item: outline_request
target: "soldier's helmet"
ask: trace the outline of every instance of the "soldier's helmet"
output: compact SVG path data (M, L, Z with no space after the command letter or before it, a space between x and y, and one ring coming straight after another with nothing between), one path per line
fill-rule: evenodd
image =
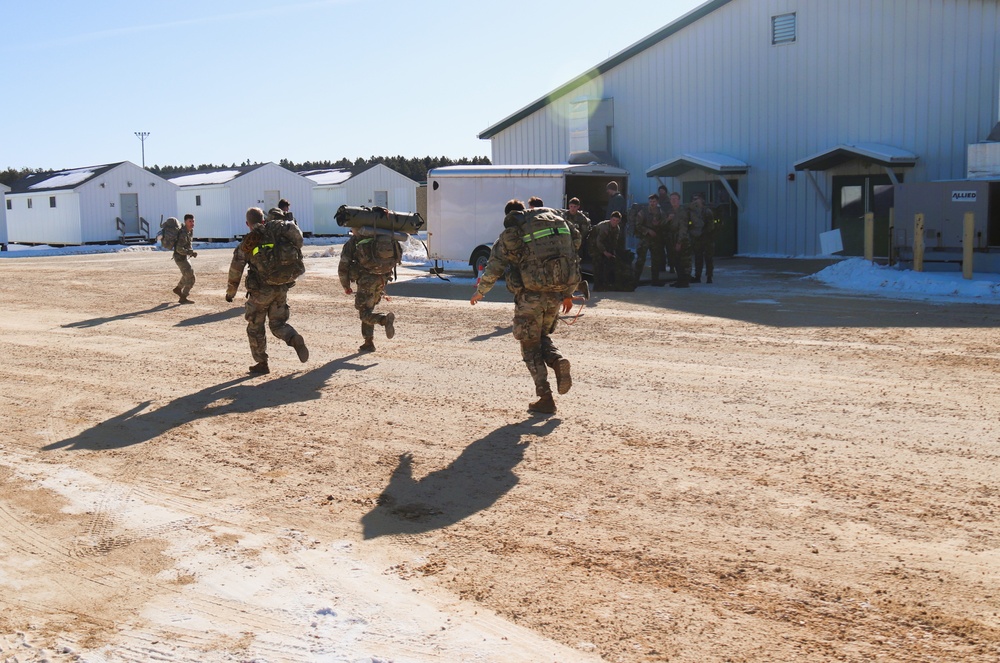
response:
M280 209L276 207L268 209L267 218L268 221L275 220L285 220L284 212Z

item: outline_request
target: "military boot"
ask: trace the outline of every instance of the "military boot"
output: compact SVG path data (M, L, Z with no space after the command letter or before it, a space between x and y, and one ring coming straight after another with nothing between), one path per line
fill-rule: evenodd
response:
M570 360L563 358L556 360L553 368L556 378L557 386L557 390L560 395L566 394L571 389L572 381L570 371Z
M375 352L376 349L372 339L368 338L357 350L362 353Z
M180 304L193 304L194 302L186 297L186 296L181 295L179 301Z
M249 372L255 374L266 374L270 373L268 364L266 360L258 363L254 365L249 367Z
M527 411L544 414L554 414L556 411L556 406L551 393L540 396L538 401L529 404Z
M394 325L394 321L395 317L394 313L390 312L385 315L382 323L385 329L386 338L391 340L394 336L395 332Z
M301 363L306 363L309 357L309 352L305 344L304 339L301 334L296 334L289 343L289 345L293 346Z
M179 296L179 297L182 296L182 292L180 286L177 286L172 290L175 294Z

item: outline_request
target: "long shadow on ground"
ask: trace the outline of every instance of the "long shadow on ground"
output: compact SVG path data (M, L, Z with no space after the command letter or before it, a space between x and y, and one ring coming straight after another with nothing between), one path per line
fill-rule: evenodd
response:
M151 401L146 401L73 437L47 445L42 450L71 449L104 450L122 448L149 441L180 425L201 419L235 413L245 413L287 404L318 399L327 380L339 370L363 371L377 364L365 365L354 364L349 361L361 355L356 353L306 372L293 374L253 384L243 384L254 376L246 375L176 399L154 410L144 411L151 405Z
M362 517L364 539L401 533L414 534L447 527L490 507L519 482L513 470L520 463L530 443L522 438L548 436L561 422L557 418L543 419L535 419L503 426L473 442L448 466L415 481L412 472L413 457L410 453L402 454L388 484L378 499L378 505Z
M110 322L134 318L166 310L180 305L176 303L162 303L148 309L121 314L114 316L102 317L89 319L63 325L60 327L67 328L84 328L95 327Z

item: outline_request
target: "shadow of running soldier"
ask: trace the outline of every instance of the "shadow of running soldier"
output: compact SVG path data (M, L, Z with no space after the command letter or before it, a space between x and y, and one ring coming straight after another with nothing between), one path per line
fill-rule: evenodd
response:
M449 526L492 506L519 482L513 469L522 461L529 444L525 437L546 437L560 424L559 418L535 419L502 426L466 447L459 456L446 467L432 472L418 480L413 477L413 456L409 453L401 454L388 484L377 499L377 506L361 518L365 540L392 534L425 532Z
M361 355L355 353L304 373L295 373L261 384L243 384L253 376L247 375L180 397L152 410L147 410L153 403L145 401L125 412L97 424L72 437L45 446L42 450L70 449L102 450L122 448L150 441L171 430L199 419L252 412L267 408L319 399L328 379L339 370L365 371L372 366L354 364L349 361Z
M305 270L301 254L303 235L296 223L286 221L278 208L270 210L266 223L261 208L251 207L246 211L246 224L250 231L235 249L229 270L226 302L233 302L245 266L250 264L245 283L247 294L245 316L250 349L255 364L249 367L249 372L255 374L269 374L267 339L264 326L266 320L272 334L294 348L300 361L306 363L309 355L304 339L288 322L290 311L287 301L287 292Z

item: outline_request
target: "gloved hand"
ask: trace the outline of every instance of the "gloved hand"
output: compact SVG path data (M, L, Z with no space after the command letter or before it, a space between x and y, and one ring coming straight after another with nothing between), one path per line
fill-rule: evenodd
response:
M190 257L195 258L198 256L197 252L192 252Z
M230 303L234 302L234 294L230 294L228 292L225 296L226 301Z

